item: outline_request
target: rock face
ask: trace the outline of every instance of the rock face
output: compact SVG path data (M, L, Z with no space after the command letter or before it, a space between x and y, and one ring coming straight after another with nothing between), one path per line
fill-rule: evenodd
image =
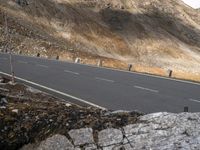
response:
M74 145L78 146L86 144L90 144L94 143L93 134L93 130L90 128L83 128L85 129L73 130L69 131L69 134L72 139L73 139Z
M6 42L4 18L2 13L7 12L8 16L9 32L11 36L11 49L16 52L20 50L24 53L33 54L40 53L44 56L50 56L63 55L64 52L69 52L72 48L75 52L79 52L80 57L87 56L98 56L117 59L127 63L133 63L166 68L179 69L198 73L200 70L200 16L199 11L191 8L186 5L180 0L145 0L145 3L140 0L62 0L27 0L28 5L20 8L18 4L22 5L26 4L26 0L17 0L18 5L11 0L1 0L0 7L0 50L3 50Z
M123 136L122 131L117 129L109 128L110 129L106 129L99 132L98 137L98 145L102 147L105 147L116 144L120 144L123 140Z
M70 150L74 149L74 147L71 143L65 136L61 135L55 135L51 137L40 143L38 147L37 148L33 145L28 145L23 147L21 150L25 150L29 149L29 150L33 149L42 150Z
M54 136L49 138L45 141L41 143L38 149L39 150L56 150L54 149L63 150L70 150L74 148L74 147L71 143L65 136L59 135L54 135Z
M181 149L196 150L200 149L200 113L183 113L179 114L165 113L158 113L154 114L151 114L140 117L140 123L135 124L131 124L119 129L109 128L98 132L98 138L96 139L91 133L92 129L85 128L77 130L73 130L68 134L72 135L72 143L74 143L74 149L70 143L65 137L56 135L44 141L38 146L35 147L35 150L41 149L41 148L49 144L45 144L50 142L50 150L53 144L55 150L63 149L67 149L71 148L71 150L79 149L96 150L96 149L103 150L137 150L142 149L151 150L174 150ZM85 142L77 143L79 138L78 136L83 137L79 140ZM91 144L93 137L95 142ZM82 134L85 133L85 135Z

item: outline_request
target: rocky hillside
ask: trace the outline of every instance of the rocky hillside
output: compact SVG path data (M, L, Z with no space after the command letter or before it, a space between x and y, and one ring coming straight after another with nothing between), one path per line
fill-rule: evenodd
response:
M200 15L199 11L187 6L180 0L146 0L142 2L138 0L53 0L0 0L0 50L4 47L6 42L4 17L3 13L7 12L10 40L9 46L16 51L22 50L25 53L34 53L39 52L46 56L61 55L67 54L74 55L97 56L116 59L128 63L132 63L164 68L168 68L177 69L185 71L200 72Z

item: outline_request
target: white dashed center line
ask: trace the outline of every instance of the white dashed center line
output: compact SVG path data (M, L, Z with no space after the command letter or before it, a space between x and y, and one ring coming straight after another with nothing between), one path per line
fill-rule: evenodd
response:
M73 74L77 75L81 75L79 73L68 70L64 70L64 72Z
M159 91L154 89L151 89L139 86L134 86L135 88L148 91L156 93L160 92Z
M37 64L36 66L43 67L44 68L48 68L48 66L44 65Z
M114 81L112 80L107 79L98 77L95 78L95 79L108 82L114 83Z
M188 100L191 101L195 102L200 103L200 100L190 99Z

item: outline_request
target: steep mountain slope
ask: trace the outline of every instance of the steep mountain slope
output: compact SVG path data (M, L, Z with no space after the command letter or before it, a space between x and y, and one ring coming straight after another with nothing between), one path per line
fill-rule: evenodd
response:
M1 35L0 40L0 47L5 46L5 34L2 34L5 30L2 11L8 14L8 20L13 50L17 50L29 51L29 53L41 52L47 55L51 55L68 52L73 49L73 53L80 52L84 53L88 55L100 56L117 59L129 63L133 63L164 68L169 68L195 72L200 72L200 15L199 11L191 8L186 5L180 0L146 0L142 2L139 0L55 0L27 0L27 5L24 3L18 3L12 0L0 0L1 19L0 26Z

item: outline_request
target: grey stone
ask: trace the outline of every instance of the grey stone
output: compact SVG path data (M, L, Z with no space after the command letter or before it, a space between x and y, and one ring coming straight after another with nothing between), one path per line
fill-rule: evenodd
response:
M112 145L107 147L103 147L103 150L126 150L124 146L125 145L119 145L115 144L117 145Z
M41 142L41 144L39 146L36 150L74 150L74 147L71 143L65 136L61 135L55 135L51 137L46 139L45 141Z
M0 106L0 109L6 109L6 106Z
M17 109L13 109L12 112L14 113L18 113L20 111Z
M6 98L5 97L1 97L3 98L0 98L0 105L4 105L8 104L8 102Z
M98 147L94 144L90 144L84 147L86 148L83 150L96 150L97 148Z
M147 150L178 150L176 149L185 150L200 150L200 113L182 113L178 114L168 113L155 113L139 117L141 123L127 125L120 130L118 129L110 128L103 130L98 133L98 143L94 143L92 129L88 128L81 129L77 130L70 130L69 134L76 146L77 150L83 149L86 150L94 150L98 149L105 150L138 150L142 149ZM47 145L46 148L50 145L50 150L58 148L62 150L63 149L59 147L54 143L59 143L61 147L68 142L60 142L63 141L59 139L53 140L55 139L49 140L53 142L50 142L47 138L46 143L51 143L42 145ZM68 141L70 144L70 146L65 145L65 148L73 150L73 145ZM36 150L42 150L40 149L33 149Z
M83 128L81 129L71 130L68 132L74 143L74 145L78 146L86 144L90 144L94 143L93 134L93 130L90 128Z
M32 87L27 87L26 90L32 93L36 94L41 93L41 91L36 89Z
M122 131L117 129L111 128L103 130L98 133L98 144L103 147L108 146L115 144L118 144L122 142L123 140L123 136Z
M111 145L111 146L104 147L101 149L106 150L113 150L114 146L115 145Z
M124 140L124 144L125 149L131 149L135 150L140 149L153 149L157 150L164 149L182 149L187 150L191 149L195 150L196 149L200 149L200 125L199 127L200 119L200 113L193 114L185 113L178 114L166 113L154 113L156 114L151 114L140 117L140 120L144 123L132 124L134 125L129 125L123 128L127 139Z
M119 145L119 146L112 147L114 148L111 150L130 150L132 149L127 149L129 148L123 145ZM132 148L131 146L130 148Z
M0 83L3 83L4 82L4 78L0 76Z

